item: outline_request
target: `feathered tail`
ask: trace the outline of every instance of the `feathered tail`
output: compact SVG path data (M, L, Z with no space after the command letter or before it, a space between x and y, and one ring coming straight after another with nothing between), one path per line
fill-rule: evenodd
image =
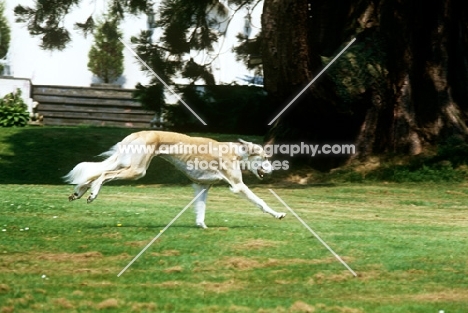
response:
M104 172L118 169L121 165L121 161L119 157L118 144L117 144L108 151L99 155L107 158L101 162L84 162L80 163L73 168L68 174L63 177L66 183L70 184L79 185L86 184L100 176Z

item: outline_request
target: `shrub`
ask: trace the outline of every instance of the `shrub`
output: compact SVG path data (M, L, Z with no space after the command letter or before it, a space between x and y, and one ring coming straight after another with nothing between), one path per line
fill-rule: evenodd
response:
M245 134L254 135L263 135L268 128L267 124L270 116L264 113L271 111L265 92L262 88L251 86L211 85L204 86L203 91L192 85L178 87L183 94L183 98L190 106L209 126L209 132ZM174 126L174 130L183 132L190 131L207 131L193 114L186 109L180 102L178 105L169 105L165 107L166 113L166 117Z
M447 160L451 162L455 167L462 165L468 165L468 144L463 137L456 136L452 136L448 138L438 146L437 157L436 155L435 161Z
M28 123L29 119L29 113L26 105L21 97L21 89L16 89L18 91L7 94L4 98L0 100L0 126L3 127L24 126Z
M123 35L119 29L118 20L114 18L112 19L107 19L99 24L94 35L94 43L88 54L89 60L88 65L88 69L105 83L112 83L120 77L124 70L124 57L123 52L124 46L118 39Z

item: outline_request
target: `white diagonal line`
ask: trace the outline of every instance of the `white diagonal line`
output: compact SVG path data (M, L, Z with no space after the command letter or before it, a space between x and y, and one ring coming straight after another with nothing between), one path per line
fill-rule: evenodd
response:
M146 62L141 59L135 51L120 38L119 39L122 43L150 72L168 89L178 100L182 102L185 106L202 124L206 126L207 125L190 107L166 82L150 67L148 66Z
M289 207L272 189L268 189L286 208L290 210L293 215L314 235L341 263L357 278L357 274L343 261L341 257L332 250L318 235Z
M298 98L323 74L341 55L343 53L347 50L356 39L357 38L353 38L347 46L339 53L333 58L331 62L330 62L324 67L320 73L313 78L311 82L298 93L284 108L276 117L272 119L268 125L272 125L272 123L278 119Z
M119 277L137 260L154 242L172 225L185 211L206 189L204 189L199 193L198 193L182 211L162 230L160 232L140 253L120 272L117 276Z

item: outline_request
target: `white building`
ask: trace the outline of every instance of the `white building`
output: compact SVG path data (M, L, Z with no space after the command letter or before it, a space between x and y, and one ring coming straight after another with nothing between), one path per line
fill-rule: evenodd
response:
M14 0L5 0L5 14L10 23L11 31L11 40L8 60L12 77L30 79L33 85L53 85L88 86L94 82L92 73L87 69L88 53L93 41L92 35L84 38L82 34L75 31L72 25L76 22L84 22L92 13L96 20L106 8L106 0L82 0L79 8L73 9L70 15L64 21L66 28L72 32L71 43L62 51L44 51L39 46L39 38L30 36L24 24L16 23L13 11L18 2ZM241 84L247 83L241 79L247 75L254 75L243 64L236 61L235 56L232 52L232 48L238 44L236 37L239 32L244 32L246 11L235 15L230 23L226 34L226 38L222 38L216 48L219 55L212 65L217 84L228 84L234 82ZM140 70L141 66L129 50L125 50L125 69L120 82L124 88L133 88L138 83L147 84L151 78ZM137 36L141 30L147 29L147 19L146 14L138 17L132 16L126 17L121 29L124 34L123 40L129 43L131 36ZM251 13L250 37L254 37L259 30L262 5L257 5ZM197 61L210 57L205 54L194 52L192 56ZM20 3L25 6L34 6L34 0L24 0ZM226 5L228 1L220 1ZM181 79L178 83L185 83Z

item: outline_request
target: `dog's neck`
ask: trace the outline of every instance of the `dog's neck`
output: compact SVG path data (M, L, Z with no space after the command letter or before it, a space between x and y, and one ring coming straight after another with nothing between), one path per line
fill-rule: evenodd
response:
M249 159L250 155L249 150L243 149L240 148L244 145L240 143L235 143L237 148L235 152L236 156L237 156L239 161L246 161Z

